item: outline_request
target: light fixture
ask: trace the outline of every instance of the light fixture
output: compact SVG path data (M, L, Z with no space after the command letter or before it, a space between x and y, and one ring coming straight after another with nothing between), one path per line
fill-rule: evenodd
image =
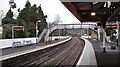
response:
M96 14L96 12L91 12L91 16L95 16Z

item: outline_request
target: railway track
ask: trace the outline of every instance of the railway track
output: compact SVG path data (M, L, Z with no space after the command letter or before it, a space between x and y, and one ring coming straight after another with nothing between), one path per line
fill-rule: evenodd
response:
M57 56L53 58L52 59L47 61L48 62L45 62L41 65L38 66L45 66L46 65L58 67L65 66L74 67L76 64L79 58L82 53L82 51L84 47L84 41L80 39L80 41L77 37L76 39L76 43L75 44L71 46L63 52Z
M24 56L14 58L3 61L3 63L2 67L6 67L7 64L9 67L37 67L47 65L53 65L57 67L57 66L59 67L61 65L69 65L74 66L77 61L78 57L81 55L83 47L84 47L83 42L82 40L77 38L73 38L72 40L63 44L62 44L55 46L45 49L32 53L28 54Z

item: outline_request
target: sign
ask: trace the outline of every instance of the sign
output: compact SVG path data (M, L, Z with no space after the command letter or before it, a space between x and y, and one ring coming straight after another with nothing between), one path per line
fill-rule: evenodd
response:
M15 26L14 25L13 30L18 31L22 30L23 32L24 30L24 26Z
M22 27L14 27L14 30L19 31L25 29Z
M106 26L106 28L115 28L116 30L117 26L113 25L111 26Z

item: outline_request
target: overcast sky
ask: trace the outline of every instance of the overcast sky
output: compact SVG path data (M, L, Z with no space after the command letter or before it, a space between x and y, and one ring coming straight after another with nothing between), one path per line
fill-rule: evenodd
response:
M55 15L59 15L62 21L62 23L66 24L71 23L80 23L80 22L67 8L58 0L29 0L31 4L31 5L36 4L37 4L38 7L41 3L41 5L42 9L44 13L44 14L48 16L47 21L49 22L53 22L55 17L57 16ZM7 12L10 7L9 3L7 3L11 0L0 0L0 10L3 10L5 14ZM15 4L16 2L17 8L13 10L15 14L16 12L17 14L17 10L18 8L22 9L25 5L27 0L14 0Z

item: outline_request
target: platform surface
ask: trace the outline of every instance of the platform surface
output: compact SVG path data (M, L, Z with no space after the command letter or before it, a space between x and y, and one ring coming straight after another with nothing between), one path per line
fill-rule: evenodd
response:
M106 43L106 53L103 52L103 47L101 46L103 46L101 41L97 40L88 39L92 44L92 45L94 49L97 61L98 65L98 67L107 67L105 66L114 67L118 67L118 64L120 67L120 47L118 46L116 46L116 49L111 49L111 45L114 45L111 43Z

